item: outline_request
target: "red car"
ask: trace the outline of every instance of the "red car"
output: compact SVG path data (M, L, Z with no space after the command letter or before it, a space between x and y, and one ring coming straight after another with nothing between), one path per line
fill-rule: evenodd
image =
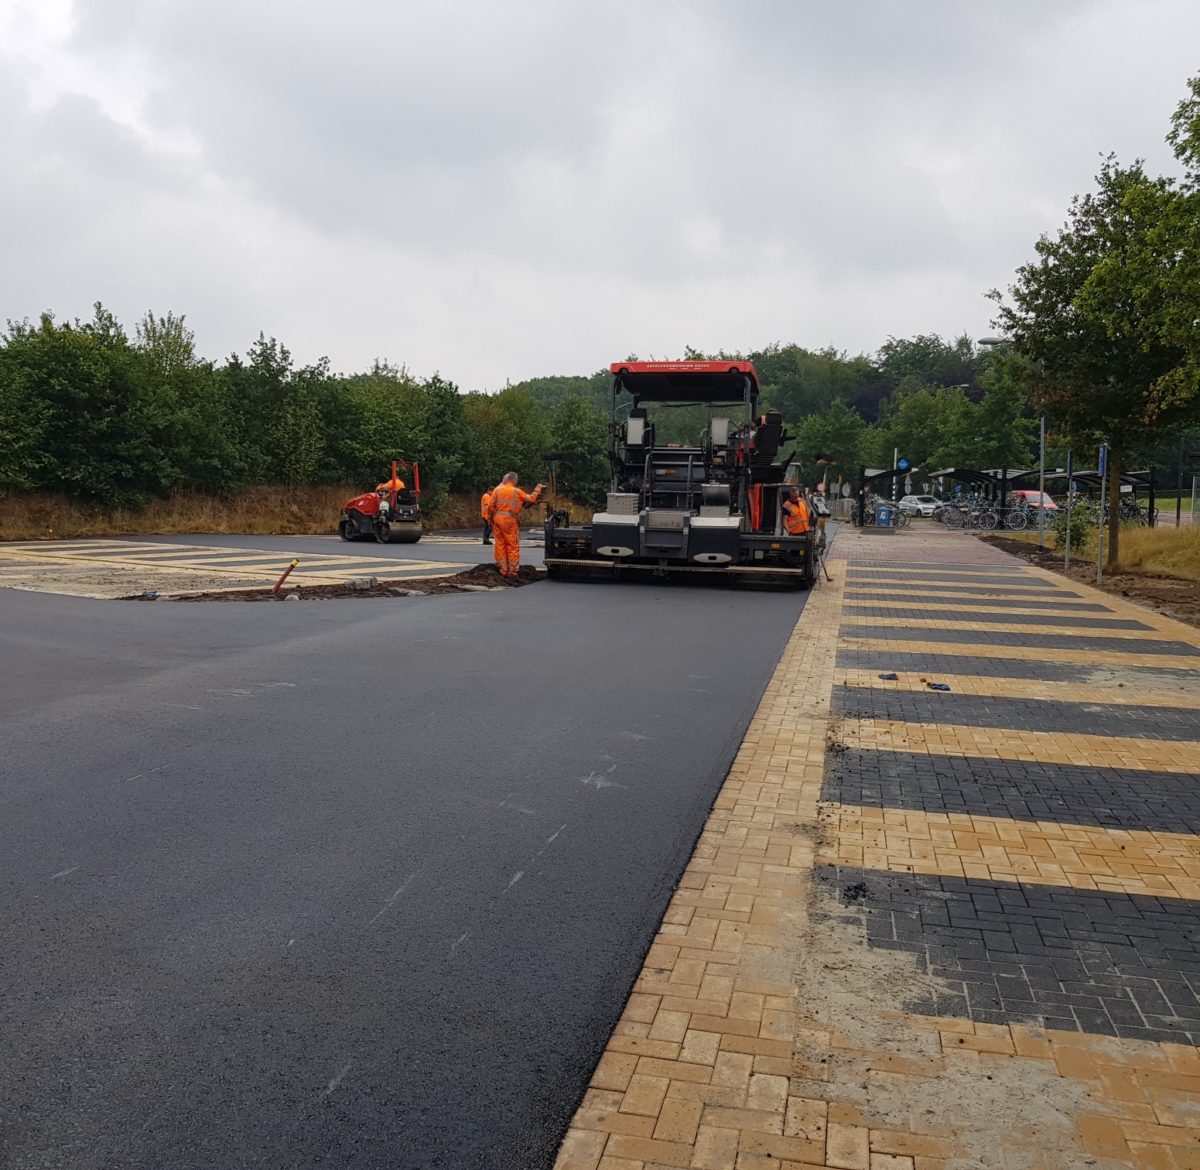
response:
M1058 506L1047 493L1034 490L1014 490L1009 493L1009 498L1014 505L1024 504L1031 509L1041 507L1048 511L1058 511Z

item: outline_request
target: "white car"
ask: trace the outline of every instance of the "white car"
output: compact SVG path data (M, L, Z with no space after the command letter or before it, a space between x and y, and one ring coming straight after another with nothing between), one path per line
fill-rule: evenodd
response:
M931 495L905 495L899 502L899 508L904 512L910 515L919 515L923 517L931 517L940 506L941 502Z

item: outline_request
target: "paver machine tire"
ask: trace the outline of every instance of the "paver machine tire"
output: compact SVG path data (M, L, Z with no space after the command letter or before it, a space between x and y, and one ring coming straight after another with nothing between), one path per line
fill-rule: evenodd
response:
M387 543L410 544L419 542L423 531L419 523L395 522L381 521L376 527L376 538L379 543Z

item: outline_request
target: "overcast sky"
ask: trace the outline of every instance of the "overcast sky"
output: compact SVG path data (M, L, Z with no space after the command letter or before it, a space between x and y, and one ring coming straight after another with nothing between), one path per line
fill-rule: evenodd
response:
M1108 151L1171 171L1164 135L1189 76L1200 72L1200 2L1191 0L244 0L0 0L0 318L87 316L100 299L130 328L146 309L185 313L205 357L244 351L261 330L282 340L301 363L328 354L336 371L364 370L376 356L480 390L539 374L589 372L627 355L678 357L684 348L748 350L776 341L870 353L890 335L988 333L987 288L1006 284L1041 232L1055 230Z

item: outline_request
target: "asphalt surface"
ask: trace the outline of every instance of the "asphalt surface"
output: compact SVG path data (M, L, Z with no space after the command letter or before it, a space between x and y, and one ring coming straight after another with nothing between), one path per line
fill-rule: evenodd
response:
M8 1170L162 1170L223 1167L548 1168L805 596L640 585L543 583L482 595L264 605L109 602L0 590L0 1166Z

